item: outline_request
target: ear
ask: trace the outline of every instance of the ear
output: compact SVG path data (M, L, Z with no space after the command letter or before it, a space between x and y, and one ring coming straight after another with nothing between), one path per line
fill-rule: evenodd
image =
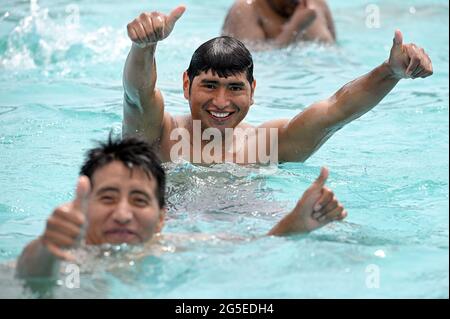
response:
M190 82L189 77L186 70L183 74L183 86L184 96L188 101L189 99L189 94Z
M254 103L254 94L256 87L256 80L253 80L253 82L251 86L251 98L250 96L251 100L250 105L253 105Z
M162 230L164 225L166 213L167 209L165 207L161 209L160 210L159 215L159 219L158 224L156 229L156 233L160 233Z

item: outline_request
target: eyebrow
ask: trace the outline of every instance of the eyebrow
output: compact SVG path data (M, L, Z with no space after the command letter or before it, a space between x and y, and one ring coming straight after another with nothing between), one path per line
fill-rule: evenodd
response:
M233 82L229 83L230 86L234 86L245 87L245 83L243 82Z
M120 192L118 188L112 187L104 187L97 191L97 194L101 194L107 192L114 192L118 193Z
M200 83L205 84L217 84L220 82L216 80L208 80L204 79L200 81L202 82Z
M120 193L120 191L118 188L112 187L103 187L105 188L101 188L98 192L97 190L97 195L100 195L107 192L111 192ZM151 199L151 196L147 194L147 192L139 190L132 190L130 193L130 195L137 195L135 194L141 195L145 197L149 200Z
M234 86L245 87L245 83L241 81L237 82L232 82L226 84L229 86ZM202 82L200 83L205 84L219 84L220 82L216 80L210 80L204 79L200 81Z

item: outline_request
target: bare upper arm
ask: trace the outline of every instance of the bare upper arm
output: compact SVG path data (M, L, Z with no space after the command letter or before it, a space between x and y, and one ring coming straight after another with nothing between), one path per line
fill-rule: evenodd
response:
M319 149L322 144L338 130L342 127L332 120L340 117L334 113L336 109L331 107L333 100L325 100L313 104L307 108L302 112L290 120L285 119L281 120L274 120L263 124L262 127L273 127L278 129L278 135L279 139L278 144L280 162L288 161L297 162L303 162Z
M130 100L125 92L124 99L124 108L123 131L123 136L138 135L143 136L151 143L157 141L161 136L165 117L169 117L171 116L164 111L164 99L159 89L156 89L151 92L146 94L139 94L139 105L137 105Z
M255 42L265 40L266 36L259 22L253 3L248 3L244 0L238 0L233 5L229 11L224 23L222 30L222 34L231 36L243 41Z

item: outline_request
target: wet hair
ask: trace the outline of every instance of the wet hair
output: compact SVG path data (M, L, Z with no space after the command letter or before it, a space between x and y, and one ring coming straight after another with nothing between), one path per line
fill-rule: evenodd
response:
M157 182L157 196L160 208L165 207L165 193L166 179L165 172L158 157L150 144L139 138L135 137L130 137L122 139L118 138L112 138L111 134L106 142L99 142L97 147L92 149L87 152L85 161L80 171L80 175L88 176L92 184L92 177L97 170L114 161L120 161L127 167L131 169L139 167L146 173L149 178L155 178Z
M187 73L190 80L190 85L192 85L193 79L201 73L211 71L219 76L225 78L232 75L236 75L240 73L245 72L250 85L253 83L253 60L251 54L242 42L232 37L226 36L220 36L210 40L201 45L193 54Z

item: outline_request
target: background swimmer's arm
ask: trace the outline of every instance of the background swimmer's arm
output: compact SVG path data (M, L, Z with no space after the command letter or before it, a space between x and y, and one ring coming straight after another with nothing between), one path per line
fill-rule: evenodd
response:
M332 16L331 11L328 5L325 0L320 0L321 5L322 5L327 22L327 26L334 40L337 38L336 33L334 21Z
M423 78L432 74L432 66L431 61L424 51L413 44L403 45L401 32L397 30L389 60L365 75L347 84L328 99L314 104L288 122L277 122L273 124L280 129L279 150L279 161L304 161L310 156L329 138L337 131L348 123L358 118L376 106L395 86L403 78Z
M297 6L296 10L288 22L283 25L283 30L277 37L273 42L274 45L280 47L284 47L292 43L296 39L298 35L304 31L316 20L317 14L315 10L308 8L307 1L303 1Z
M322 168L320 175L316 180L304 193L291 213L285 216L268 234L278 236L302 233L307 233L319 228L331 222L343 220L347 215L347 213L342 205L337 199L332 191L324 185L328 177L328 168Z
M164 114L164 101L161 93L156 87L157 74L156 67L155 54L157 42L163 40L170 35L177 20L181 17L185 10L185 6L180 6L175 9L167 16L163 14L155 12L141 14L127 26L128 31L128 35L133 42L131 50L127 58L125 65L123 80L124 90L124 108L123 135L130 135L141 134L145 136L150 143L157 141L161 135L163 123L169 120L170 114Z

